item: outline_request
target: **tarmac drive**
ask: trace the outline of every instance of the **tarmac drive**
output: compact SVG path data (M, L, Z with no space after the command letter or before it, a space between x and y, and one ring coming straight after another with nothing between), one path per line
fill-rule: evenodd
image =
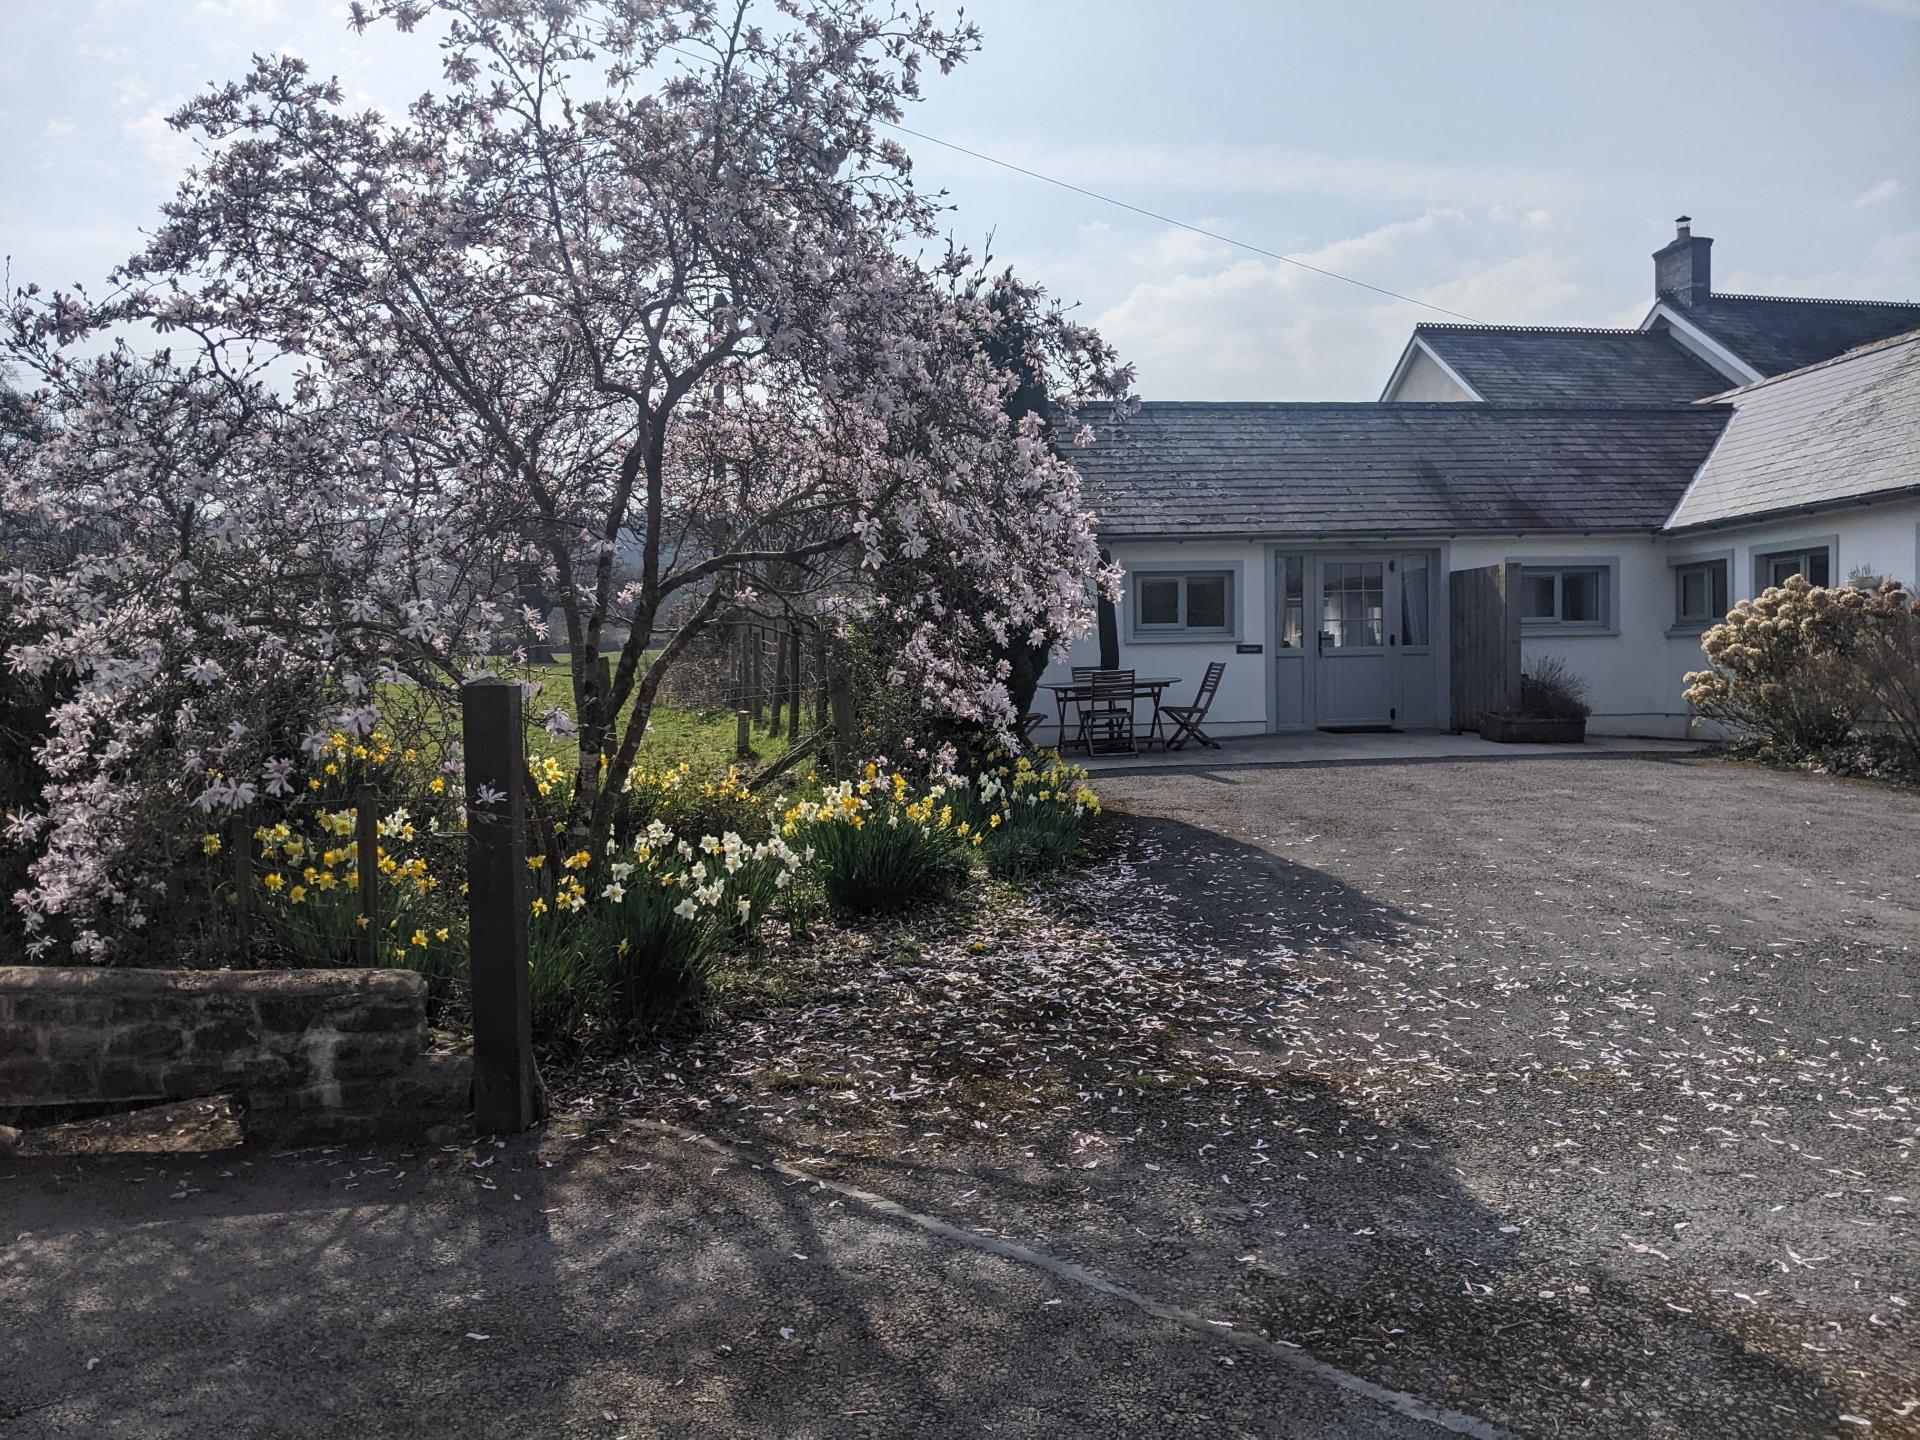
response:
M795 1011L632 1066L530 1137L442 1149L0 1159L0 1436L627 1435L1920 1435L1914 1083L1920 1022L1920 795L1710 762L1607 758L1104 776L1114 824L1085 877L952 935L911 926L842 975L821 971Z

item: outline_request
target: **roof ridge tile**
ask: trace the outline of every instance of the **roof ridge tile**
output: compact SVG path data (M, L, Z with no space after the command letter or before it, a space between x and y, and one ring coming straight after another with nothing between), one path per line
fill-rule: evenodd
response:
M1709 305L1716 300L1730 300L1826 306L1863 306L1920 310L1920 301L1892 300L1875 300L1835 297L1815 297L1772 295L1714 291L1706 298Z

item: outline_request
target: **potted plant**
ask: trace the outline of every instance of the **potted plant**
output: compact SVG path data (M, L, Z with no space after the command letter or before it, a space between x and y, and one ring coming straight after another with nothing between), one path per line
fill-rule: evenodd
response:
M1588 683L1557 656L1543 656L1530 663L1522 672L1518 705L1512 711L1484 715L1479 731L1484 738L1503 743L1583 743L1590 708L1586 702Z

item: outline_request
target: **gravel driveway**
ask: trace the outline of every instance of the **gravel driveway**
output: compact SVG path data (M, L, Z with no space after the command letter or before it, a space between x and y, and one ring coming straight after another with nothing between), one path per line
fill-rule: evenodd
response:
M1246 1223L1238 1308L1353 1369L1503 1420L1525 1434L1920 1434L1920 1369L1911 1304L1920 1299L1920 1240L1913 1221L1920 968L1920 795L1707 761L1607 759L1139 776L1105 788L1134 817L1141 877L1166 891L1172 928L1285 970L1303 992L1294 1022L1259 1048L1288 1086L1325 1084L1327 1107L1276 1087L1271 1099L1316 1118L1270 1138L1281 1183L1264 1187L1262 1219ZM1227 1286L1224 1266L1187 1268L1186 1283Z
M541 1135L447 1152L20 1163L0 1173L1 1430L9 1434L994 1434L1790 1436L1920 1434L1912 1303L1920 1293L1913 1222L1920 796L1708 762L1608 758L1146 774L1104 781L1112 812L1097 863L1063 888L876 929L788 957L766 1003L699 1041L554 1075L564 1112Z

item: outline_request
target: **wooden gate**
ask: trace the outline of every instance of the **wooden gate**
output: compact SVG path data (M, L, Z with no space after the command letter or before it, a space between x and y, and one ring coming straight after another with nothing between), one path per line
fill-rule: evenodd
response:
M1449 577L1451 642L1450 663L1451 724L1454 730L1477 730L1484 714L1512 709L1518 703L1522 665L1520 617L1521 566L1507 563L1451 572Z

